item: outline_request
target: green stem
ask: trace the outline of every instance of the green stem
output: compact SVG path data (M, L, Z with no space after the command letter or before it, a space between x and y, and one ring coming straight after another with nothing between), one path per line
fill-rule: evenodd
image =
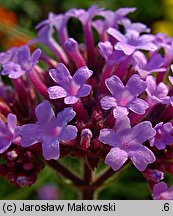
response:
M81 192L82 198L84 200L92 200L93 198L94 190L91 186L92 178L92 172L91 168L86 161L84 164L84 169L83 182L85 186L86 187L81 188L82 190L81 189L82 194Z
M112 168L109 168L96 179L94 183L93 181L92 187L94 188L94 187L98 188L104 184L106 180L107 181L110 177L115 177L113 178L114 180L120 177L121 174L122 176L122 173L132 164L130 163L126 163L121 169L115 172Z

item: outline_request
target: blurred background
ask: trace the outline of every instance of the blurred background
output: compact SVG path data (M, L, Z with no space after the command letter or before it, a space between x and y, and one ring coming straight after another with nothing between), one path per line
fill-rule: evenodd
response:
M51 0L47 1L43 0L6 0L8 1L0 0L0 49L1 51L9 48L13 46L17 46L25 44L26 42L36 36L35 25L42 20L47 18L49 12L62 13L72 8L87 8L92 5L95 4L103 8L114 10L120 7L136 7L137 9L135 13L128 15L134 21L142 22L152 28L153 33L161 32L173 37L173 0L140 0L89 0L85 1L81 0ZM78 199L78 194L71 186L68 181L64 181L61 177L56 175L50 168L46 167L40 174L38 179L33 186L20 189L17 188L8 183L4 178L0 177L0 199ZM132 165L129 169L120 176L118 183L113 181L107 182L107 187L100 192L97 199L151 199L150 191L144 178ZM72 157L62 161L67 164L73 164L74 170L78 167L80 162ZM169 176L166 175L166 180L169 186Z
M139 1L137 0L110 0L106 1L102 0L89 0L85 1L81 0L51 0L47 1L41 0L7 0L9 1L0 0L0 45L1 49L6 49L12 46L25 44L30 38L34 37L35 33L34 28L37 23L42 20L46 18L49 12L61 13L66 11L71 8L77 7L78 8L87 8L92 5L95 4L103 8L110 9L114 10L120 7L136 7L137 9L135 13L128 15L134 21L142 22L146 24L150 27L152 27L153 33L160 31L169 35L173 35L172 20L173 22L173 0L156 0L158 1L144 0Z

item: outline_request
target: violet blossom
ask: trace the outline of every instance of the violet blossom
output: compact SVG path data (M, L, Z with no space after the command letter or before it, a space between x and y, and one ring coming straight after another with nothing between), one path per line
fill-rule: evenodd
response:
M146 25L138 22L134 23L126 16L136 8L121 8L115 11L107 10L93 5L87 10L74 8L62 14L49 13L48 18L37 25L37 35L35 39L31 40L28 44L38 43L44 46L45 52L37 49L31 54L28 45L11 48L5 52L0 52L1 75L9 75L0 80L0 158L5 161L0 165L0 176L7 178L9 182L19 187L30 186L36 181L39 173L45 166L49 166L77 188L81 193L81 198L90 200L95 196L95 192L116 172L119 176L120 168L127 169L131 163L142 173L148 183L154 198L172 198L172 186L169 190L165 183L153 185L163 179L165 173L173 174L173 124L172 112L173 108L173 79L169 69L173 69L172 63L173 57L173 39L161 33L156 35L148 34L150 30ZM70 23L70 19L77 19L81 24L80 40L77 33L71 34L71 29L76 29L75 22ZM73 170L71 163L70 157L78 161L80 172ZM96 38L93 26L98 34ZM60 162L56 160L61 156ZM18 126L15 124L18 118ZM42 63L38 65L40 59Z
M169 76L169 80L173 86L173 76Z
M66 30L66 26L69 16L65 15L67 14L62 15L64 14L59 14L57 15L51 12L50 12L48 16L48 19L41 21L36 27L36 29L39 29L47 25L48 26L55 27L59 35L61 41L62 38L61 37L62 33L66 33L65 28ZM67 35L66 36L66 38L64 38L64 41L62 40L61 42L66 42L65 41L67 39Z
M107 31L109 35L110 35L117 40L117 44L116 42L114 48L118 50L122 50L126 55L130 55L134 53L135 51L139 49L146 50L156 51L157 47L153 44L154 37L153 35L145 34L140 36L139 32L135 30L127 30L126 34L124 35L117 30L113 28L109 27Z
M99 34L100 38L101 41L105 41L107 37L106 31L109 27L113 27L117 29L119 24L121 24L124 19L128 19L126 17L127 14L135 11L137 9L135 8L121 8L114 11L109 10L105 11L106 10L101 10L98 15L102 16L105 18L103 19L98 19L92 20L92 25L96 30Z
M169 89L167 85L162 82L160 82L157 86L156 81L156 79L152 76L147 76L146 80L147 84L147 86L146 91L148 95L148 103L152 104L150 105L160 103L165 104L169 104L170 102L170 96L168 96L168 93Z
M0 119L0 154L1 154L7 150L15 139L16 139L17 135L17 131L19 128L17 126L17 120L15 115L11 113L9 115L8 113L7 119L7 123L4 122L4 121Z
M15 47L8 49L7 51L3 52L0 53L0 64L2 65L6 64L10 61L15 59L15 56L17 52L17 48Z
M151 123L148 121L142 122L131 128L130 122L129 118L125 116L126 117L118 118L116 120L116 124L114 129L103 129L100 131L99 140L105 144L107 144L111 146L112 147L110 151L107 155L105 159L105 163L110 166L111 166L114 171L118 170L126 162L128 158L130 158L132 162L136 167L138 170L143 171L146 169L147 165L154 162L155 161L155 157L152 151L148 148L141 144L147 140L147 139L151 138L155 135L155 131L152 127Z
M77 129L75 126L71 125L67 125L69 121L70 121L75 117L75 113L72 108L66 108L60 112L59 112L56 117L51 107L49 102L45 100L40 104L36 107L35 112L38 121L34 124L32 123L21 126L21 144L23 147L27 147L39 142L43 143L42 144L43 157L47 160L54 159L58 159L60 155L59 144L60 141L65 140L71 140L75 138L77 133Z
M62 63L58 64L56 69L50 69L49 73L52 79L58 84L57 86L49 87L48 90L49 96L51 99L64 98L66 98L64 100L65 104L72 104L76 103L79 99L81 97L83 97L88 96L91 90L91 86L87 84L85 84L86 80L91 76L93 72L86 67L86 66L79 68L76 72L73 77L71 76L69 71L68 70Z
M164 173L156 169L153 170L148 168L143 172L143 174L148 181L152 181L156 183L157 183L164 179Z
M173 86L173 76L169 76L169 78L168 76L169 80ZM173 65L169 66L171 67L171 71L173 72Z
M126 56L122 51L118 50L114 50L113 46L112 45L109 41L105 41L107 42L99 42L98 44L99 50L101 54L104 58L107 64L112 65L116 64L126 59Z
M59 197L59 189L56 187L57 186L50 183L44 185L40 188L39 189L37 193L38 193L38 198L41 200L57 200Z
M100 11L99 15L103 16L105 19L103 23L102 24L104 23L105 24L104 28L105 27L104 31L108 30L107 29L107 28L112 27L117 28L120 23L125 19L126 15L135 11L137 9L135 8L122 8L118 9L114 11L109 10L105 11L106 10ZM95 24L94 26L97 28Z
M149 33L151 31L150 28L149 28L144 24L139 22L135 23L132 23L130 19L126 18L125 18L121 20L120 24L123 25L126 31L130 30L134 30L140 33L144 33L142 32Z
M164 50L164 54L165 62L167 63L165 63L168 67L169 63L170 65L173 59L173 49L172 45L173 41L173 37L167 37L169 36L160 32L156 34L155 37L154 44L155 42L155 44L158 48L159 49L163 48Z
M160 54L156 53L153 54L147 62L147 60L145 56L142 52L138 51L137 51L133 54L134 62L135 60L134 68L139 74L142 79L146 79L147 76L155 72L165 72L166 70L166 68L162 67L164 65L165 61L163 57Z
M27 72L31 71L38 62L39 58L41 54L41 50L40 49L36 49L32 54L31 56L29 48L27 45L17 48L8 50L7 53L2 54L4 55L2 61L0 61L0 62L2 65L3 69L1 72L2 75L9 75L9 78L16 79L18 78Z
M107 110L113 107L113 113L115 118L124 116L129 114L129 110L130 110L138 114L144 114L146 109L148 108L148 104L143 100L137 97L145 90L146 86L146 83L140 79L141 78L137 75L132 75L128 81L126 86L124 86L122 82L117 76L113 75L112 77L105 79L105 83L109 91L111 92L112 96L106 96L102 98L100 102L103 109Z
M153 190L153 196L154 200L172 200L173 198L173 187L172 185L169 189L166 183L165 182L161 182L156 184L155 183Z
M167 145L169 145L173 144L173 135L170 134L173 134L173 127L171 123L170 122L163 124L163 122L158 123L155 127L154 127L156 131L156 136L151 139L150 140L150 144L151 146L155 146L160 150L165 149Z

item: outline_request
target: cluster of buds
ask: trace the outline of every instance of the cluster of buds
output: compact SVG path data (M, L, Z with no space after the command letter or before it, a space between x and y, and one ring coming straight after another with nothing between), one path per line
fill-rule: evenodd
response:
M0 154L7 159L5 166L11 165L14 160L15 172L20 173L11 180L21 186L33 183L44 162L65 176L71 179L74 184L82 186L84 199L91 198L95 189L112 174L117 172L131 162L146 178L150 186L154 199L173 199L172 189L167 187L166 183L162 182L164 173L168 172L172 174L173 160L169 158L173 150L173 79L172 72L173 68L171 64L173 60L173 39L161 33L154 35L150 33L150 29L142 23L133 23L127 17L128 13L134 12L136 8L122 8L115 11L105 10L93 6L87 10L79 9L72 9L63 14L57 14L50 13L48 18L37 25L38 32L37 37L24 46L12 48L0 54L0 62L2 66L0 88ZM67 156L80 157L84 162L84 178L77 177L56 160ZM78 34L73 38L69 35L67 25L73 18L81 21L85 43L78 43ZM104 161L110 168L108 172L104 173L97 179L93 180L91 171L96 169L100 161ZM42 44L47 47L48 52L36 49L31 55L29 45ZM94 28L100 41L96 41L93 35ZM9 176L11 169L6 170L5 176ZM160 184L164 186L164 190L160 190ZM32 173L28 172L28 165L31 169ZM8 77L11 84L7 84ZM18 160L27 162L18 163Z
M36 148L38 149L30 149L32 148L25 149L20 146L12 144L8 149L8 150L4 152L1 156L3 163L1 163L0 168L0 172L1 176L5 176L8 180L11 183L15 185L20 188L21 187L28 185L32 185L36 181L38 173L43 169L44 165L44 164L41 159L40 160L37 156L39 151L39 147Z

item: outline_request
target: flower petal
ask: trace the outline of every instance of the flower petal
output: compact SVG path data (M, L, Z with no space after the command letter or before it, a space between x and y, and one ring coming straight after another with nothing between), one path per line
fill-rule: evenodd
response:
M113 48L112 44L108 41L104 42L99 42L98 45L99 50L101 54L104 58L106 61L110 59L109 58L113 52Z
M116 131L118 132L125 129L130 128L131 128L130 121L130 120L127 116L123 116L123 117L116 118Z
M168 76L169 80L173 86L173 76L169 76L169 78Z
M79 89L77 93L77 97L84 97L89 95L91 90L91 86L87 84L83 84L80 89Z
M20 132L21 138L21 146L26 147L30 146L36 143L41 141L40 136L38 133L38 126L35 124L29 124L21 126Z
M169 91L169 87L168 89L167 85L163 84L165 83L160 82L157 87L157 92L156 96L161 99L166 97Z
M59 140L56 138L47 138L43 141L42 145L43 157L47 160L53 159L56 160L58 159L60 155L59 148Z
M154 128L153 128L151 123L149 121L146 121L142 122L133 127L132 130L133 135L138 143L140 144L146 141L146 140L151 138L155 136L156 132Z
M156 87L156 82L154 77L152 76L147 76L146 80L147 84L147 89L146 90L147 94L152 95L153 95L155 91L157 86Z
M9 78L14 79L16 79L23 75L25 72L21 67L20 65L13 62L10 62L6 64L3 66L3 69L1 73L3 75L9 75Z
M17 71L11 71L10 75L9 73L9 78L14 79L16 79L22 76L25 72L26 71L21 70L19 71L15 72Z
M130 55L134 53L136 49L136 47L128 44L125 42L117 42L114 47L116 50L122 50L126 55Z
M3 137L5 138L1 138L0 141L0 154L4 153L9 147L10 146L12 141L7 138Z
M59 135L59 139L62 140L68 141L69 140L75 139L77 135L77 131L78 131L76 127L72 125L69 125L62 129Z
M169 135L170 134L166 134L160 139L155 139L155 142L152 144L157 147L157 149L161 150L166 148L166 145L170 145L173 144L173 136Z
M4 121L0 119L0 130L3 134L5 132L7 127Z
M126 86L133 95L137 96L139 95L145 90L147 86L146 82L140 79L139 75L135 74L133 75L132 75L128 81Z
M64 87L69 84L70 81L72 77L71 76L69 72L69 71L64 64L60 63L58 64L56 69L51 69L49 72L49 74L54 81L59 85L63 87Z
M118 106L117 107L113 109L113 114L115 118L126 116L130 113L129 112L127 108L126 107L122 107Z
M67 96L66 98L65 96L64 103L67 104L74 104L80 99L78 97L74 96Z
M137 98L131 102L130 103L128 106L129 109L136 113L141 115L145 113L146 109L149 107L148 103L143 100L139 98Z
M117 142L117 135L115 131L116 130L110 129L102 129L100 132L99 138L98 138L102 143L107 144L112 146L116 146Z
M18 61L19 63L22 62L20 63L24 62L28 62L28 61L30 58L30 50L28 46L27 45L20 47L18 50Z
M114 171L116 171L127 161L128 157L127 153L124 151L118 148L114 147L114 149L113 147L107 155L105 159L105 163L111 167Z
M159 68L158 69L162 66L163 66L163 65L165 62L164 58L158 53L154 53L149 60L145 69L152 70ZM166 68L163 68L163 71L165 69L166 71Z
M116 99L114 97L110 96L107 96L103 97L100 101L102 108L106 110L110 109L112 107L116 107L117 106Z
M108 27L107 33L119 41L124 42L126 42L126 39L124 35L122 34L117 30L111 27L109 29Z
M114 76L110 76L112 77L106 79L105 82L105 83L107 87L111 93L116 99L119 98L120 93L121 93L124 88L124 86L122 82L118 76L112 75Z
M32 54L31 59L33 65L37 64L38 61L41 55L41 50L40 49L36 49Z
M89 77L93 74L93 71L89 70L88 67L84 66L80 68L76 71L76 72L73 77L74 81L79 85L80 85L84 84Z
M8 113L7 120L7 124L9 129L13 134L16 127L17 123L17 119L15 115L10 113L9 115Z
M49 97L50 99L54 99L63 98L67 96L67 92L64 90L65 89L59 86L51 86L53 87L49 87L47 91L48 91Z
M155 197L166 191L168 188L166 183L164 182L160 182L156 184L155 184L153 188L153 193L154 197Z
M133 151L128 151L128 155L129 157L132 161L136 168L140 171L144 171L146 169L147 165L154 162L155 161L155 157L152 151L146 147L141 145L142 146L138 146L138 149L136 149Z
M47 124L48 122L54 118L55 118L55 115L51 107L50 103L46 100L43 101L43 102L38 105L35 109L35 113L37 117L39 125L40 124Z
M17 53L17 49L18 48L15 47L11 48L8 50L4 52L0 52L0 63L1 65L5 65L5 64L9 63L9 62L14 60L14 57Z
M144 53L140 51L136 51L133 55L133 57L135 61L135 68L137 68L137 70L141 69L145 68L144 67L147 63L146 57L145 57Z
M57 114L57 124L59 127L63 127L68 124L69 120L70 121L75 117L76 113L71 107L69 107L62 110L62 111Z

